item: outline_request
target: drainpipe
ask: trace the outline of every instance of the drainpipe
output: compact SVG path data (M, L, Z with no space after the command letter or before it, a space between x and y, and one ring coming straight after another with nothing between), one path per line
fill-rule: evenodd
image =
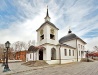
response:
M76 39L76 44L77 56L77 63L78 61L78 54L77 43L77 37Z
M61 52L60 47L61 49L61 45L60 43L59 52L59 64L61 64Z

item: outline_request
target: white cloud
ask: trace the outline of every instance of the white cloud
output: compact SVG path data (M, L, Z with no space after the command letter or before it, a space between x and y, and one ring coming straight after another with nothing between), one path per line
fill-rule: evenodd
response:
M95 38L88 38L87 40L88 44L86 46L86 50L90 50L91 51L95 49L92 47L97 46L98 46L98 37L93 37Z
M7 6L4 0L0 0L0 10L4 10Z
M40 11L40 15L39 13L34 19L27 19L23 22L19 22L15 23L17 22L11 24L9 28L7 29L0 30L0 37L1 35L0 42L2 43L6 42L8 40L13 43L13 42L20 41L26 41L26 42L30 40L37 40L37 37L36 32L37 28L41 27L40 26L44 21L43 15L44 17L45 15L45 14L41 12Z
M37 40L37 38L36 29L44 22L44 18L46 14L46 5L48 5L49 9L49 14L51 18L51 22L55 24L56 24L56 26L60 27L59 34L59 38L60 38L66 35L69 29L69 25L71 27L72 31L80 37L84 36L87 33L93 30L98 28L98 24L97 19L98 21L98 16L93 17L89 19L89 18L87 19L88 16L93 14L91 13L94 12L97 8L98 10L98 6L94 7L92 0L66 0L62 1L62 0L57 2L54 0L50 0L47 2L46 2L43 0L16 0L18 1L14 1L14 3L10 3L14 6L17 7L18 11L17 9L18 15L19 17L25 19L22 21L18 21L11 23L8 29L6 29L0 30L0 41L1 43L5 43L8 40L12 42L12 43L16 41L22 41ZM91 49L90 47L97 44L97 37L93 38L92 37L93 40L89 42L88 40L92 40L91 39L91 38L84 38L88 44L88 47L86 47ZM15 18L15 16L11 16L11 18ZM96 43L94 43L95 41Z

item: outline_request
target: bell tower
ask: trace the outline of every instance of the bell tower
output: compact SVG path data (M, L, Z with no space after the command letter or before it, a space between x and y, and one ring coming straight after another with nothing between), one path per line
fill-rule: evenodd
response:
M52 44L57 45L58 43L58 30L59 30L54 24L50 22L50 19L48 11L48 5L47 8L46 16L45 19L44 17L45 21L36 31L37 31L37 39L38 45L48 44Z

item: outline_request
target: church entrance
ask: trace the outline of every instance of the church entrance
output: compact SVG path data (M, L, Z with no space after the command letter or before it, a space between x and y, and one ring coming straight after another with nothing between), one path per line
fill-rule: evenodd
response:
M39 60L43 60L43 50L40 50L39 53Z

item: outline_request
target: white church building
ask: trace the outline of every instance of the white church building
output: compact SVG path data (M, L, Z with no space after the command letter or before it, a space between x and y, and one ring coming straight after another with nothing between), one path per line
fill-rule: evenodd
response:
M86 42L84 41L75 34L73 33L72 32L69 28L69 30L67 35L62 37L59 41L58 38L58 34L59 36L58 31L59 30L52 22L51 24L49 15L48 11L48 7L47 9L47 14L46 12L45 22L36 30L37 32L37 46L30 46L26 55L26 60L27 62L30 61L43 60L47 62L49 64L62 64L72 62L78 62L82 59L80 58L84 58L85 56L85 51L84 53Z

